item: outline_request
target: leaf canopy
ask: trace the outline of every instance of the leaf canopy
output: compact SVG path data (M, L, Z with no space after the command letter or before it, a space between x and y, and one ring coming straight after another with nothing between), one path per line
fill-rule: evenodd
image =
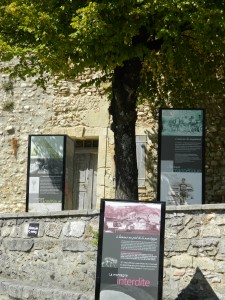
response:
M84 0L1 0L0 9L0 61L9 61L17 56L17 62L13 69L13 73L22 77L39 75L40 80L44 79L45 74L56 75L68 78L74 78L88 67L96 71L100 70L104 76L111 78L112 71L118 66L122 66L125 61L138 58L142 61L142 83L139 90L141 97L155 99L155 104L166 105L191 101L194 97L199 99L217 92L224 93L224 87L225 19L225 1L207 0L98 0L94 1Z

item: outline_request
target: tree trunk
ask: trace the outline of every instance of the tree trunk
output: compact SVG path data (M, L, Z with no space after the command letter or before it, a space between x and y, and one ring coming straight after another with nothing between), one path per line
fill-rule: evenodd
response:
M113 118L112 127L111 127L114 133L115 149L115 158L116 197L117 199L138 200L138 176L136 154L135 131L135 127L137 116L136 108L137 100L137 91L140 81L140 77L141 63L139 59L133 59L124 62L124 66L115 67L112 84L112 97L111 104L109 111Z

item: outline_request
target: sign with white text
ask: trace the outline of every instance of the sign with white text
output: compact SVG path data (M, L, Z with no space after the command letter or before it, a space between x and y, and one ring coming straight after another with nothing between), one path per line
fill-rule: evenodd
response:
M100 219L99 241L95 300L113 300L117 299L130 300L162 300L163 260L164 223L165 217L165 203L127 201L117 200L102 200L101 204Z
M39 223L30 223L28 229L28 236L31 237L38 237L39 227Z
M200 109L161 109L159 116L159 165L158 192L160 201L165 201L169 205L179 205L202 204L204 199L203 195L204 187L204 110Z
M65 135L29 135L28 152L27 186L26 211L33 212L43 212L60 211L64 209L65 204L72 202L72 188L71 188L73 180L72 170L74 153L74 141Z

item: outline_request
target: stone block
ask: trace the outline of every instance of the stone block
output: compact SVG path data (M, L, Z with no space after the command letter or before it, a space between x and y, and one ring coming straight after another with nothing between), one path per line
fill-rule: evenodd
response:
M197 237L199 233L199 229L194 228L188 229L185 228L185 229L179 232L178 234L178 238L184 239L188 239L186 238L191 239Z
M173 271L173 276L176 276L181 277L185 275L186 271L186 270L182 268L183 269L175 269L174 273Z
M225 238L224 238L220 240L219 247L219 254L225 254Z
M60 290L55 290L54 293L54 300L76 300L80 299L80 295L79 293L71 292Z
M196 239L192 239L191 241L191 245L194 247L202 248L203 246L203 248L208 247L217 247L218 243L219 243L219 239L217 238L204 238L198 239L198 238Z
M85 241L81 241L73 240L65 239L67 240L63 240L62 250L64 251L79 252L83 252L92 250L92 251L96 249L91 245L91 243Z
M26 252L30 251L34 244L34 241L32 240L14 239L10 239L12 240L8 240L4 241L4 247L9 250L12 251L19 251Z
M4 226L1 230L1 236L4 237L8 237L9 236L11 232L11 228L7 226Z
M165 242L165 246L164 248L165 252L183 252L187 251L190 244L190 240L188 239L183 239L179 240L173 239L166 239Z
M44 249L44 246L45 242L43 240L37 239L34 241L34 250L39 250Z
M22 299L33 299L31 298L33 295L33 290L34 288L30 286L24 286L22 290Z
M69 237L80 237L84 234L85 230L85 222L81 221L71 221L73 222L68 222L64 225L63 230L63 235Z
M41 300L41 288L36 288L36 286L33 290L33 295L32 295L35 300Z
M3 280L5 279L1 279L0 282L0 295L7 294L9 283L9 282Z
M8 294L10 297L19 298L19 300L22 296L22 286L18 284L10 284L8 287Z
M221 235L220 228L218 226L212 225L207 225L209 226L204 226L202 232L202 236L205 237L220 237Z
M164 268L169 267L171 264L171 260L166 258L164 258L164 260L163 264Z
M46 236L54 237L55 238L59 238L62 230L62 224L54 222L55 223L51 222L53 223L47 223L45 227L45 232Z
M207 257L194 257L193 260L193 267L197 268L197 267L201 270L206 270L213 271L215 268L215 262L211 259Z
M192 268L193 262L193 257L190 256L186 254L181 254L183 255L177 255L172 257L171 260L171 265L178 268L188 268L188 267Z
M53 299L54 292L53 289L49 288L43 288L40 292L40 299L44 299L45 300L50 299L48 300Z
M80 295L82 296L78 299L81 300L94 300L94 296L92 295L88 295L82 294L84 295Z
M178 228L176 227L170 227L169 231L167 228L165 231L165 238L169 238L168 239L177 237L178 232Z
M167 221L167 225L168 227L179 226L183 225L183 218L179 217L171 219L168 223Z
M14 238L20 238L22 235L22 231L21 227L17 226L13 226L11 232L10 236Z

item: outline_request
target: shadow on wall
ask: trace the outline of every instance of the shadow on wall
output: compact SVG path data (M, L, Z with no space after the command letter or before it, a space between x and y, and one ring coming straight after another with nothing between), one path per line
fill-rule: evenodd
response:
M219 300L215 293L208 282L199 268L197 268L195 273L188 286L184 289L181 292L175 300Z
M153 176L148 176L147 180L149 185L152 189L154 192L156 196L157 192L157 181L158 161L158 148L157 150L158 142L158 133L157 131L151 132L147 130L145 132L149 141L151 141L151 143L146 150L146 167L147 173L152 175Z

